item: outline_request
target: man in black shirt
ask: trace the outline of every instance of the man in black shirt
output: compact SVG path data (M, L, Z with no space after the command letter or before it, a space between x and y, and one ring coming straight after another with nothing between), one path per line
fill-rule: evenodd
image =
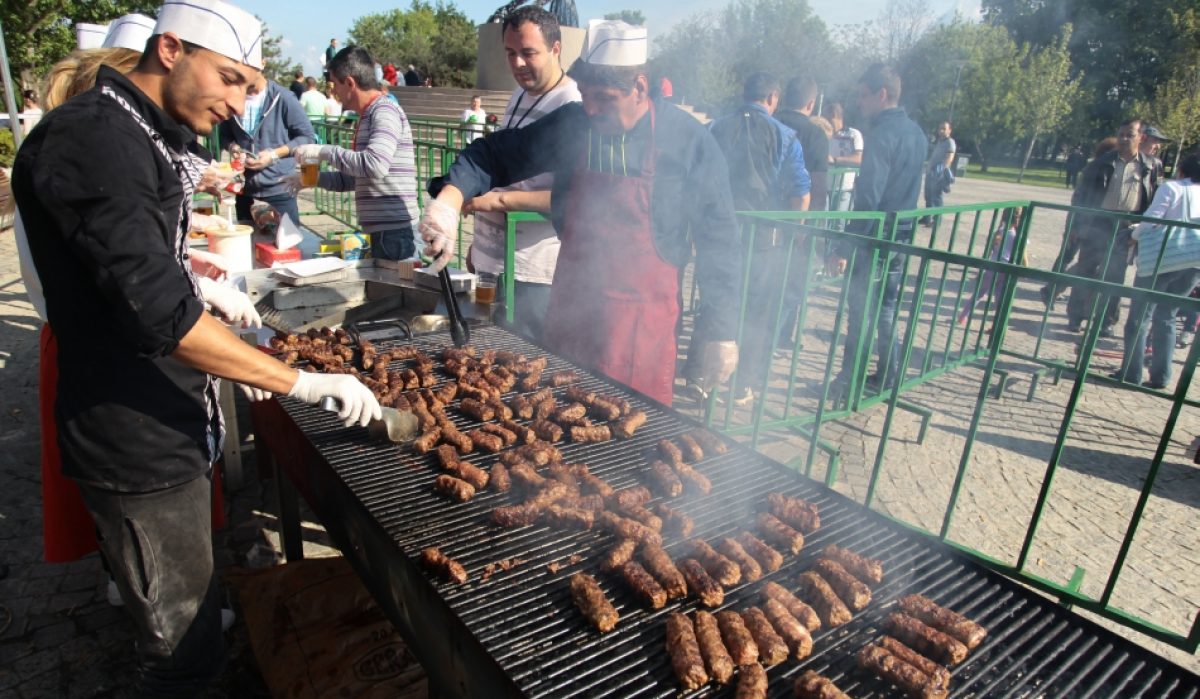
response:
M208 312L190 267L186 238L192 189L199 178L186 151L196 138L244 107L246 90L261 68L261 25L252 15L218 0L167 0L139 65L127 76L102 66L95 87L48 113L24 143L13 167L13 189L44 293L47 317L59 340L56 419L63 472L78 483L124 605L134 623L144 696L194 696L220 672L224 658L211 536L212 464L220 453L224 424L218 408L216 377L315 403L330 395L342 401L342 416L364 423L380 411L371 393L353 378L300 374L242 342Z
M306 90L304 82L304 74L302 70L298 70L294 72L294 81L290 84L289 89L295 96L297 100L300 100Z
M811 121L819 87L811 77L801 76L789 80L784 92L781 106L774 115L776 119L795 131L800 142L804 155L805 166L811 178L811 194L808 210L823 210L827 209L828 181L829 142L823 130Z

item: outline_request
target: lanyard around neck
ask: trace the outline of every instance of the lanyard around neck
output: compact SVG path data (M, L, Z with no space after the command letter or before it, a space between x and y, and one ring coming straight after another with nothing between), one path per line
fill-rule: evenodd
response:
M514 106L513 113L509 115L509 118L505 128L519 128L532 111L536 108L545 97L557 88L565 77L565 71L563 71L554 85L548 90L540 95L517 121L515 125L511 122L519 110L526 92L523 90L518 97L516 105Z

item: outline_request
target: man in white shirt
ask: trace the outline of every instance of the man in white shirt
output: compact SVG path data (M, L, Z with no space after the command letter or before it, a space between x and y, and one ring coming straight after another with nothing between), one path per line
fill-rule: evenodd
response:
M844 108L839 102L831 102L824 105L821 115L833 125L834 133L830 140L829 146L830 162L835 167L852 167L857 168L861 166L864 143L862 132L844 124ZM845 172L839 180L830 181L830 210L842 211L849 210L856 176L856 172Z
M582 100L577 85L565 72L561 64L561 42L558 22L552 14L538 7L526 6L509 15L503 24L503 38L510 69L519 86L512 95L496 129L523 128L565 104ZM522 222L517 227L514 261L514 330L536 341L541 337L559 250L559 241L551 222ZM498 274L505 272L505 252L507 229L505 212L514 211L549 213L553 173L545 173L508 187L495 189L468 202L463 208L466 213L475 213L475 238L467 260L476 271Z

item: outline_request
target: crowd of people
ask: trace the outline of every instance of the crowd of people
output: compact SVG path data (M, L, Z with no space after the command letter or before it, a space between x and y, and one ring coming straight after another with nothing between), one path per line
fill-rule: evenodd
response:
M509 13L501 26L505 56L517 86L491 132L476 128L489 120L477 97L461 117L472 137L445 174L428 183L429 199L419 212L413 130L387 86L428 83L411 64L403 75L358 46L327 48L322 80L298 73L288 89L262 74L261 22L224 0L165 0L156 18L124 22L102 49L81 49L52 70L44 114L19 151L12 173L17 239L27 291L42 318L43 460L48 560L69 560L99 546L117 597L135 624L144 693L193 694L221 672L223 614L216 589L211 536L214 469L225 434L217 397L223 383L241 385L253 401L281 393L314 404L333 397L346 424L364 425L381 414L375 396L352 376L299 373L240 341L228 328L262 323L247 295L227 284L222 259L188 248L193 193L214 186L215 159L195 138L213 132L248 173L234 204L241 219L257 199L298 222L299 165L324 163L315 187L354 192L358 219L376 257L399 261L422 251L436 270L454 259L463 215L476 218L466 265L481 273L513 276L517 332L670 406L674 393L683 270L693 260L701 298L684 373L689 395L701 400L737 372L733 401L749 404L766 377L779 336L774 318L795 314L815 265L848 276L847 331L837 385L848 386L873 345L876 369L864 381L878 390L895 384L899 351L892 329L906 259L892 254L874 267L864 238L846 235L774 292L794 240L770 225L759 225L746 245L735 212L825 209L892 213L916 208L923 184L927 206L938 207L951 183L956 148L949 121L939 124L934 145L900 105L902 81L892 66L873 64L858 79L854 92L864 131L848 126L841 103L821 104L813 77L750 72L742 80L742 106L706 126L671 102L671 85L647 77L647 29L612 20L590 23L581 57L565 71L560 27L552 14L533 5ZM1112 147L1079 168L1073 204L1090 209L1200 223L1200 158L1186 156L1174 181L1165 181L1150 142L1163 136L1137 119L1122 125ZM1072 273L1124 283L1127 261L1137 261L1136 286L1182 295L1196 285L1200 237L1098 215L1080 216L1070 231L1059 270L1078 254ZM1149 330L1151 387L1170 381L1175 308L1139 300L1127 315L1122 380L1141 382ZM348 110L358 115L351 147L319 143L311 121ZM1099 316L1110 334L1118 315L1096 313L1090 292L1079 286L1066 307L1072 327ZM1013 261L1020 218L1007 216L987 247L990 259ZM541 211L550 220L518 224L513 269L505 268L506 212ZM739 332L744 255L750 255L750 296L770 301L751 304ZM864 337L870 297L877 290L882 305L874 337ZM918 221L888 221L899 242L912 242ZM854 220L845 230L872 236L874 221ZM970 308L997 284L988 278ZM853 167L832 188L830 174Z

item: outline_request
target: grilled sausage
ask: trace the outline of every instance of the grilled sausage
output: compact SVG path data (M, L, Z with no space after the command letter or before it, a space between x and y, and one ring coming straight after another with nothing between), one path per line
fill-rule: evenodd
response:
M828 584L819 574L810 571L801 574L798 579L801 593L805 601L812 606L819 616L823 625L831 628L845 624L851 620L852 614L842 601Z
M716 435L705 429L696 429L689 433L707 454L725 454L728 450L727 444Z
M524 419L529 419L533 417L535 404L529 397L520 395L510 398L509 405L515 416Z
M516 455L529 461L539 467L544 466L553 461L557 461L561 460L561 454L558 449L548 442L542 441L537 441L521 446L514 450Z
M980 645L988 633L982 626L956 612L942 607L921 595L910 595L901 598L899 602L900 608L909 615L955 638L966 645L968 649L973 649Z
M545 419L535 419L530 425L539 438L551 442L559 441L563 435L563 431L561 427L555 423Z
M569 507L565 507L558 504L552 504L543 511L542 516L548 525L555 528L581 530L591 530L595 520L595 515L594 511Z
M677 437L684 459L688 463L694 463L703 459L705 455L703 450L695 438L690 433L684 433Z
M692 558L687 558L678 566L685 579L688 589L699 599L702 605L711 608L719 607L724 602L724 592L722 587L712 578L698 561Z
M967 646L954 638L925 624L917 619L906 614L893 613L887 617L884 627L895 638L924 656L946 665L954 665L963 661L969 652Z
M459 461L450 466L445 469L454 476L471 484L476 491L484 489L487 485L489 480L489 476L487 472L468 462Z
M692 622L685 614L673 613L667 616L666 627L666 646L675 673L682 687L688 690L698 689L709 681Z
M433 393L444 404L450 404L457 395L457 384L453 382L447 382Z
M555 411L552 419L561 424L578 424L578 420L585 417L587 413L587 407L581 403L575 402Z
M684 537L690 536L694 527L694 523L692 519L681 511L670 507L664 503L660 503L654 507L654 512L663 520L664 528L669 533Z
M611 512L602 512L600 516L600 522L604 529L619 538L632 539L640 543L649 542L658 544L662 543L661 535L657 532L634 520L617 515Z
M639 428L645 424L647 420L647 416L644 411L636 410L627 416L611 422L610 427L614 436L620 439L630 439Z
M853 576L839 563L831 559L818 559L814 567L829 584L848 607L854 611L862 611L870 602L872 597L870 588Z
M936 684L944 689L949 689L950 674L947 668L918 653L891 636L884 636L877 644L902 661L922 671Z
M697 471L689 465L680 463L674 465L677 474L685 481L685 485L688 489L705 494L711 493L712 487L711 481L705 476Z
M551 374L548 378L549 385L553 387L560 387L575 383L579 380L578 374L572 370L565 370Z
M694 539L690 542L692 549L692 553L714 579L725 587L735 585L741 581L742 574L738 565L714 549L706 542L700 539Z
M516 437L516 442L523 444L530 444L537 440L535 433L527 427L510 419L500 420L500 426L514 434Z
M612 438L610 428L606 425L598 425L596 426L574 426L570 427L570 437L572 442L577 443L596 443L608 441Z
M659 609L666 605L667 599L667 594L655 579L638 563L632 560L625 563L620 569L621 574L626 583L635 594L639 598L653 609Z
M458 584L464 584L468 578L467 572L461 564L445 555L436 547L428 547L421 551L421 562L423 566L445 579Z
M743 621L757 644L759 651L759 661L768 666L775 665L787 659L789 652L788 644L776 632L762 610L757 607L751 607L742 612Z
M484 432L494 435L500 438L504 446L511 446L515 444L517 440L517 435L513 432L499 425L491 423L484 423L479 429Z
M518 380L517 387L521 392L526 392L535 390L541 382L542 376L541 371L530 373Z
M513 528L533 524L540 514L542 507L535 503L522 503L517 505L496 507L492 512L492 521L503 528Z
M447 426L454 427L449 423L443 423L441 427L442 431L441 438L444 443L452 445L460 454L466 454L473 451L474 445L471 439L456 429L447 429Z
M726 610L715 614L724 644L735 664L740 666L757 663L759 649L741 617L737 612Z
M465 502L471 499L475 493L475 488L470 483L448 475L443 474L436 477L434 483L434 489L437 493L448 497L458 502Z
M748 582L758 581L762 576L762 568L754 558L748 554L737 541L729 537L724 537L718 543L717 549L720 553L737 564L741 571L743 578Z
M850 699L849 695L845 694L836 687L833 682L811 670L806 670L794 683L794 695L796 699Z
M564 397L569 401L582 404L586 406L590 405L594 400L596 396L594 392L578 386L569 386L564 393Z
M652 494L645 486L630 486L617 491L610 497L610 504L617 509L622 509L627 507L644 505L652 499Z
M487 400L485 404L493 410L495 414L495 419L500 420L508 420L513 418L513 410L498 397L492 397Z
M756 663L748 665L744 665L739 668L739 677L737 689L735 695L735 699L766 699L768 688L768 680L766 672L762 666Z
M615 492L611 485L601 478L590 473L585 473L578 476L582 492L594 494L606 499Z
M638 546L638 541L631 539L621 539L605 555L601 561L601 569L605 571L610 571L618 569L632 558Z
M618 613L593 577L581 572L572 575L570 582L571 595L577 607L586 619L602 633L612 630L620 618Z
M868 644L859 652L857 659L858 665L902 689L910 697L917 699L936 699L947 696L947 691L938 685L927 675L915 667L901 660L880 646Z
M536 472L534 468L527 463L521 463L510 467L510 474L515 484L527 491L534 491L546 484L547 479Z
M726 684L732 676L735 668L733 661L725 647L716 618L712 614L699 609L694 616L695 633L706 668L713 680L719 684Z
M766 572L774 572L780 569L783 563L783 556L779 552L772 548L749 532L742 532L737 539L742 548L754 558Z
M552 395L535 404L533 416L535 420L546 420L552 415L557 408L557 401Z
M864 557L844 548L832 544L826 546L822 551L821 556L837 561L854 576L872 586L880 584L883 580L883 572L882 563L878 560Z
M674 466L680 464L684 464L683 454L677 445L669 439L661 439L657 444L658 449L663 461Z
M820 618L814 610L781 585L769 580L763 587L761 593L764 600L773 600L780 603L810 632L820 629L821 623Z
M644 507L639 505L633 505L625 508L620 508L620 513L644 525L655 532L661 532L662 528L662 520L652 512Z
M688 587L684 576L675 565L669 554L659 545L647 543L642 546L641 555L647 571L656 578L667 594L668 599L680 599L686 597L688 593Z
M425 431L413 441L413 450L418 453L424 454L434 449L441 436L441 430L437 426Z
M465 434L472 442L476 446L482 451L490 453L498 453L504 449L505 444L502 438L492 433L477 429Z
M489 474L489 482L491 489L497 492L508 492L511 488L511 479L508 469L501 463L495 463L491 468Z
M797 554L802 550L804 543L803 535L797 530L781 521L771 513L758 513L756 520L758 529L765 540L777 546L787 549L793 554Z
M771 493L767 495L770 512L782 521L806 534L816 531L820 526L819 510L817 506L802 499L792 497L779 493Z
M683 493L683 483L672 467L660 460L654 460L646 472L647 480L651 486L661 497L675 498Z
M779 636L783 638L791 652L791 657L797 660L801 660L809 656L812 652L813 642L811 635L805 626L793 616L781 602L771 599L767 599L762 608L767 618Z

